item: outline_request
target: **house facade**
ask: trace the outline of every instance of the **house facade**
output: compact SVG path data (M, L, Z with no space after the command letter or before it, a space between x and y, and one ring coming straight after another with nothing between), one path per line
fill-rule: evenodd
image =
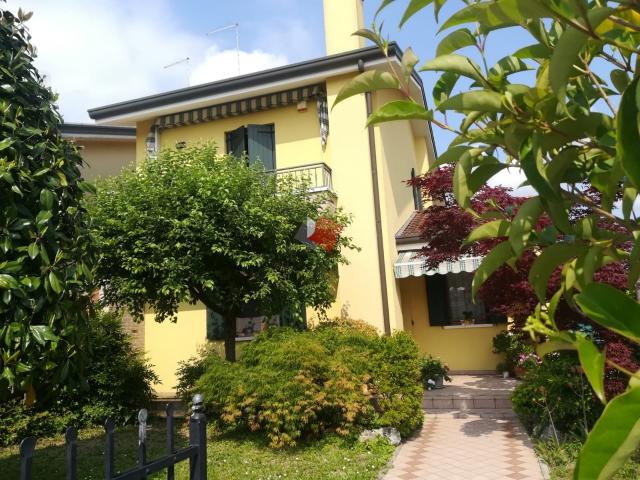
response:
M74 142L78 147L84 162L81 170L84 178L90 180L116 175L125 168L135 164L136 156L136 131L135 127L115 126L109 126L75 123L63 123L60 129L63 137Z
M328 314L334 316L344 315L369 322L383 334L405 329L413 334L425 352L435 353L456 370L493 370L500 359L490 353L490 339L500 327L468 325L452 328L442 322L431 327L428 312L436 307L427 303L427 286L435 276L428 272L412 275L420 265L420 258L410 255L418 248L419 238L406 243L405 229L421 208L421 199L404 183L410 176L425 172L436 155L428 122L405 121L364 128L369 111L396 98L396 92L382 91L351 98L331 109L339 90L362 71L389 69L389 63L378 48L365 46L364 39L350 35L363 26L362 0L324 0L325 29L327 56L296 64L93 109L88 113L99 125L136 127L136 158L138 162L164 148L202 141L215 141L221 151L247 154L250 162L260 162L278 175L298 175L310 178L313 190L329 192L337 205L354 217L347 233L361 250L347 253L349 264L340 267L336 300ZM151 310L144 317L144 346L162 381L158 393L172 392L178 362L193 356L205 341L214 337L215 312L208 312L203 305L183 305L176 322L157 323ZM238 340L248 339L259 329L260 319L247 314L238 320ZM426 98L420 77L414 73L411 84L412 95L421 102ZM392 65L400 66L402 51L393 43L389 49ZM434 296L444 296L440 303L448 308L446 284ZM401 262L412 262L412 274L404 276ZM308 320L313 323L315 312L307 311ZM456 314L446 321L459 324Z

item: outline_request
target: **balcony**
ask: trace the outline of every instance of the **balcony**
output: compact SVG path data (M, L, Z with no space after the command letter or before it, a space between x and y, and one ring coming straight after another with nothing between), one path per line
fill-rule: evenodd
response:
M277 169L276 174L277 178L292 178L296 180L305 181L309 183L309 190L312 192L323 192L321 191L333 192L332 179L332 170L324 163L315 163L296 167Z

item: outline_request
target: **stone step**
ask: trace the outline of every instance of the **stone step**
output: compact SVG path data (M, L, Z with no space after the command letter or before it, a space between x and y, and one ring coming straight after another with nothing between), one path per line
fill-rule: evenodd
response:
M472 397L450 396L425 396L423 399L423 407L425 410L438 409L451 409L462 410L485 409L511 409L512 405L511 399L507 396L476 396Z
M448 409L429 409L425 410L425 415L430 418L454 418L458 419L475 418L487 419L506 420L516 419L517 417L511 408L495 408L493 409L476 409L470 410Z
M158 397L151 401L151 406L150 410L152 414L163 418L166 417L165 408L167 404L173 405L175 417L183 417L187 415L187 407L181 399L173 397Z

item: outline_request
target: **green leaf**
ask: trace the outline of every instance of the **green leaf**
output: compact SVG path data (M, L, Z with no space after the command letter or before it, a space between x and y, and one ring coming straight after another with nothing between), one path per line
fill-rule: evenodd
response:
M630 254L629 261L628 286L628 289L632 291L636 289L636 284L640 276L640 231L636 231L633 233L634 237L634 243Z
M380 5L376 11L375 16L377 17L378 14L390 4L394 2L396 0L383 0Z
M429 166L429 170L432 170L442 165L447 164L452 164L456 162L463 154L471 149L471 147L464 145L458 145L449 148L448 150L438 156L437 161Z
M637 449L640 442L640 387L635 387L611 400L606 407L590 433L581 451L575 467L573 479L578 480L602 480L610 478L623 466L626 461Z
M605 354L596 347L593 342L584 336L584 334L576 334L575 344L578 352L580 362L587 378L598 398L602 403L606 403L604 387L604 376Z
M541 302L545 302L548 283L550 277L557 267L574 258L582 253L586 250L585 246L566 243L557 243L546 248L542 252L535 260L529 272L528 278L538 298Z
M49 273L48 280L49 278L49 283L53 291L58 294L62 292L63 288L62 284L61 283L56 274L52 271Z
M640 304L621 291L609 285L600 283L591 283L584 288L582 292L576 295L574 299L584 313L599 324L612 330L636 342L640 342Z
M622 70L617 69L613 69L610 74L610 78L612 83L618 91L618 92L623 93L628 86L630 82L630 80L626 72Z
M43 325L31 325L30 328L31 333L35 339L39 344L44 345L48 341L58 341L59 337L55 335L49 326Z
M375 31L368 29L361 29L351 34L354 36L359 36L367 39L371 41L386 52L386 50L384 47L384 40Z
M501 171L509 167L507 164L501 163L496 159L489 162L485 161L486 157L476 157L483 160L484 162L474 168L470 175L468 184L471 191L475 193L492 178Z
M471 209L471 201L472 192L469 186L469 179L473 165L473 159L469 153L469 150L461 156L454 169L453 182L453 193L456 200L461 207L467 210Z
M34 242L28 245L27 251L29 256L32 260L36 258L39 254L39 248L36 242Z
M493 80L497 80L505 78L510 75L519 72L531 70L531 68L522 60L514 56L507 56L498 61L489 71L489 78Z
M496 270L508 261L514 258L514 253L508 241L505 241L494 247L484 258L474 275L472 283L472 294L474 298L482 285Z
M362 73L354 78L341 89L336 98L332 108L333 108L339 103L353 96L372 91L382 89L396 89L400 86L398 79L390 73L376 70L371 70Z
M551 50L545 45L540 43L531 45L521 48L512 55L517 58L523 59L527 58L535 60L540 61L550 56Z
M491 113L503 111L502 101L502 97L499 93L487 90L481 91L470 91L456 95L443 102L438 106L438 110L444 111L446 110L491 112Z
M367 126L391 121L402 120L423 120L430 121L433 117L432 112L424 108L423 106L412 101L402 100L395 100L387 103L372 113L367 122Z
M495 220L480 225L473 230L462 244L464 245L483 240L508 236L511 226L510 222L503 220Z
M13 276L6 274L0 274L0 289L15 289L19 288L19 285L17 281Z
M636 188L640 189L640 162L638 158L638 147L640 144L640 132L638 127L640 111L636 101L636 96L640 90L640 77L636 77L629 85L622 96L617 117L617 151L621 161L624 170L629 180Z
M574 73L574 65L579 61L579 55L588 39L588 35L582 31L568 25L554 48L550 63L549 70L550 83L554 91L558 96L563 98L566 90L566 86L570 76ZM588 17L591 28L595 28L612 13L614 9L603 7L597 7L589 9Z
M424 8L429 5L434 1L432 0L411 0L407 8L404 13L399 26L402 27L411 17Z
M465 76L482 83L485 81L481 73L480 68L477 64L467 57L456 54L449 54L447 55L439 56L425 63L420 69L422 71L441 71L453 73Z
M44 189L40 191L40 204L42 209L45 210L51 210L53 206L54 200L54 195L50 190Z
M412 49L409 46L404 52L402 58L402 69L405 79L409 79L413 73L415 65L417 64L419 60Z
M458 74L450 72L444 72L435 83L432 93L434 101L435 106L439 106L443 101L447 100L450 96L452 91L460 77Z
M634 205L639 193L638 189L626 183L623 190L622 207L623 214L625 221L630 219L633 208Z
M513 220L509 235L509 241L516 255L520 257L524 251L528 243L531 234L544 210L542 203L539 197L532 197L522 204Z
M440 31L458 25L477 22L485 29L491 29L507 27L518 24L524 24L526 19L534 19L547 17L551 17L551 12L545 8L542 2L527 0L498 0L491 2L476 3L459 10L441 25Z
M436 51L436 55L438 57L452 53L462 48L469 46L476 46L476 39L469 29L463 27L462 29L456 30L448 34L439 44Z
M6 138L1 141L0 142L0 151L1 151L11 146L14 142L14 140L10 138Z

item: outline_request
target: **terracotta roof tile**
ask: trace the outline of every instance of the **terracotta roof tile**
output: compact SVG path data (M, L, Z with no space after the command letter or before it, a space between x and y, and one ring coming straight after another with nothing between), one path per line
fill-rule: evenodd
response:
M396 234L395 238L398 240L413 239L420 238L423 229L425 218L425 211L413 211L409 218Z

